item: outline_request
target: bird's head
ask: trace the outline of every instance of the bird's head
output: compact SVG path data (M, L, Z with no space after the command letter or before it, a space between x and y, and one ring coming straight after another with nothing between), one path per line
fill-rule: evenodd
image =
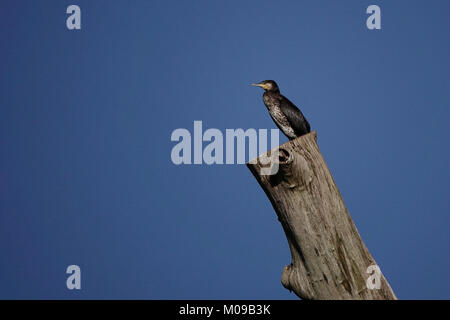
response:
M275 92L279 92L279 88L275 81L271 80L265 80L258 83L254 83L251 85L256 86L263 88L266 91Z

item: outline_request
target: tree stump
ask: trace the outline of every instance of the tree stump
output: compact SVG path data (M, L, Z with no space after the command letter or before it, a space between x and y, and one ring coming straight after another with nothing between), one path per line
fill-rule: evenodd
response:
M292 258L291 264L284 267L281 280L283 286L303 299L397 299L388 282L382 274L362 240L347 210L341 195L317 145L317 136L315 131L290 141L246 164L271 202L286 235ZM264 175L265 164L272 159L275 154L279 172L271 175Z

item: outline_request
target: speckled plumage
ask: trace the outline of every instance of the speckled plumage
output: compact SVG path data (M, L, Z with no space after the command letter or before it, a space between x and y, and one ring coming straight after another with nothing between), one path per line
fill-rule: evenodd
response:
M310 132L310 126L303 114L296 106L280 93L278 86L273 80L266 80L254 85L260 86L265 89L263 96L263 101L276 125L290 140Z

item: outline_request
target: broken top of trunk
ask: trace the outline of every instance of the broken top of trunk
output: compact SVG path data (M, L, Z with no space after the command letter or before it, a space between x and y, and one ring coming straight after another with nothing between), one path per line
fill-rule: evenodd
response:
M364 244L347 210L333 178L319 150L316 140L316 131L290 141L266 154L259 156L256 161L250 161L247 165L265 192L277 214L286 235L292 256L292 263L284 268L281 281L284 287L295 292L301 299L395 299L397 298ZM264 175L264 166L275 153L279 167L274 175Z

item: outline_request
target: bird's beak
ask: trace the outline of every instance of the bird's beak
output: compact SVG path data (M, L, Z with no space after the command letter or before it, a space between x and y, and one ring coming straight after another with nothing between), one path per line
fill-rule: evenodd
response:
M264 89L266 89L266 88L265 84L257 83L253 83L250 85L260 87Z

